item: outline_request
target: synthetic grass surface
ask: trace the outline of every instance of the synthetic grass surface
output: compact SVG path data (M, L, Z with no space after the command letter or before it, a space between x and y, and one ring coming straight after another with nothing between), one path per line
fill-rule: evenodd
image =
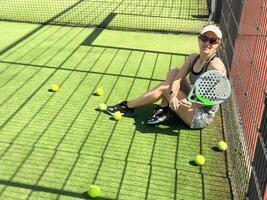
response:
M16 26L10 25L10 23L2 22L0 20L0 27L1 27L0 31L1 39L0 37L0 42L1 46L0 47L0 51L8 46L20 38L24 35L35 29L35 28L39 26L40 25L27 24L23 24L17 23Z
M156 127L148 127L144 122L152 113L152 105L137 109L138 116L134 119L124 118L120 121L115 121L112 117L97 109L99 103L113 104L123 99L136 97L151 88L164 79L169 68L180 66L189 52L185 46L175 47L175 39L188 42L189 48L197 50L197 43L191 36L141 33L129 33L129 40L120 42L119 38L127 38L127 32L104 31L89 45L80 45L95 30L91 29L45 26L29 35L30 25L25 25L26 29L6 29L10 36L5 46L0 49L4 53L0 54L0 86L1 90L0 105L0 199L88 199L87 190L92 183L98 184L102 190L100 199L199 199L231 199L230 189L225 160L225 153L216 151L215 144L223 138L220 112L209 127L202 130L190 130L177 119L169 124ZM206 158L206 164L201 167L194 165L194 157L201 152ZM104 95L100 97L93 94L98 86L104 87ZM53 83L60 84L60 90L55 93L48 91ZM0 23L4 27L19 26L15 23ZM17 38L25 36L25 33L29 34L23 41L15 43Z

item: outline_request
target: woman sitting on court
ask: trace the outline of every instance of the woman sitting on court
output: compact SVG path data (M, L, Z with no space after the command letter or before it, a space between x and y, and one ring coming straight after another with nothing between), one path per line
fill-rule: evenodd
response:
M212 24L204 26L200 31L198 37L199 49L199 54L194 53L188 56L180 71L178 68L172 69L168 72L166 80L162 82L155 87L144 94L132 100L127 100L113 106L108 106L107 111L113 115L116 111L120 111L125 116L131 117L135 116L135 108L141 106L153 103L161 99L161 103L159 107L155 109L153 116L147 120L147 123L151 125L155 125L163 122L169 119L172 113L177 114L183 122L193 129L203 128L211 123L219 107L218 105L212 106L204 106L196 103L192 103L187 100L187 96L191 88L200 75L209 70L217 70L226 75L226 69L221 59L216 56L216 52L221 42L222 34L220 29L217 25ZM185 78L189 73L189 81Z

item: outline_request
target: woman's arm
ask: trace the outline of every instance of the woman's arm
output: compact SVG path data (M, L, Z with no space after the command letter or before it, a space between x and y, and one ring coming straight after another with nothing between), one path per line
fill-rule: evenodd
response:
M170 90L171 95L170 100L177 96L178 93L180 89L180 85L182 80L186 77L189 72L190 67L192 63L193 58L197 55L196 54L192 54L188 56L185 62L182 67L179 71L175 77Z
M169 98L167 98L170 105L174 109L178 109L179 107L179 100L177 99L177 95L180 89L181 83L182 80L186 77L189 72L191 64L192 64L192 60L194 59L197 54L192 54L187 57L187 58L181 69L177 74L174 79L174 80L170 89L170 94Z
M225 66L221 59L217 57L218 58L216 58L212 61L211 61L209 65L208 70L216 70L224 74L225 75L227 75L227 71Z

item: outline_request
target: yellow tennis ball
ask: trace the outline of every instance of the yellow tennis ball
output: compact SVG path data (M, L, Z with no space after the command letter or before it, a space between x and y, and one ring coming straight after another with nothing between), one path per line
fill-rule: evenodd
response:
M102 111L107 110L107 105L103 103L100 103L99 105L99 109Z
M218 149L222 151L225 151L226 150L228 146L227 143L223 142L225 141L220 141L217 145Z
M95 198L100 196L101 190L100 192L100 187L97 185L91 185L89 188L88 193L91 198Z
M59 90L59 86L57 84L53 84L51 85L51 89L53 92L57 92Z
M96 89L96 95L101 96L105 93L104 92L102 88L100 87Z
M195 158L195 162L197 165L201 165L205 164L205 157L201 155L197 155Z
M114 119L116 120L120 120L122 117L122 113L120 111L116 111L114 114Z

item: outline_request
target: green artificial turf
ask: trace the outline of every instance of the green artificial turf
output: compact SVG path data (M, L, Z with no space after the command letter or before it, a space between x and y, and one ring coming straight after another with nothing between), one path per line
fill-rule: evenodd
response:
M8 23L0 21L0 28L1 26L0 33L1 36L0 41L0 51L6 48L13 43L18 40L23 36L33 30L40 26L38 25L28 24L24 24L16 23L16 25L15 25L12 23Z
M154 33L149 34L142 32L125 32L110 30L104 30L101 34L92 44L95 45L110 46L114 46L124 48L141 49L149 51L155 51L172 53L189 54L198 50L197 44L197 38L195 35L181 34L176 35L172 34L152 34Z
M100 199L137 199L187 199L231 199L231 192L227 173L225 153L216 151L215 144L223 138L220 111L213 123L203 130L190 130L178 120L158 127L149 127L144 122L152 113L152 105L137 109L138 116L134 119L126 118L116 122L112 117L97 109L100 103L113 104L127 98L133 98L148 90L164 79L168 70L183 63L186 55L193 51L197 53L197 41L194 36L112 31L104 31L89 45L80 45L95 30L86 28L75 28L55 26L45 26L17 43L18 39L37 27L35 25L0 22L0 38L6 36L5 45L1 47L0 64L0 85L1 89L0 104L0 199L88 199L86 192L91 184L98 184L102 190ZM203 154L206 158L206 164L200 167L195 165L193 161L196 154ZM54 82L60 86L59 91L55 93L48 91ZM104 90L104 96L95 96L94 92L100 85Z

